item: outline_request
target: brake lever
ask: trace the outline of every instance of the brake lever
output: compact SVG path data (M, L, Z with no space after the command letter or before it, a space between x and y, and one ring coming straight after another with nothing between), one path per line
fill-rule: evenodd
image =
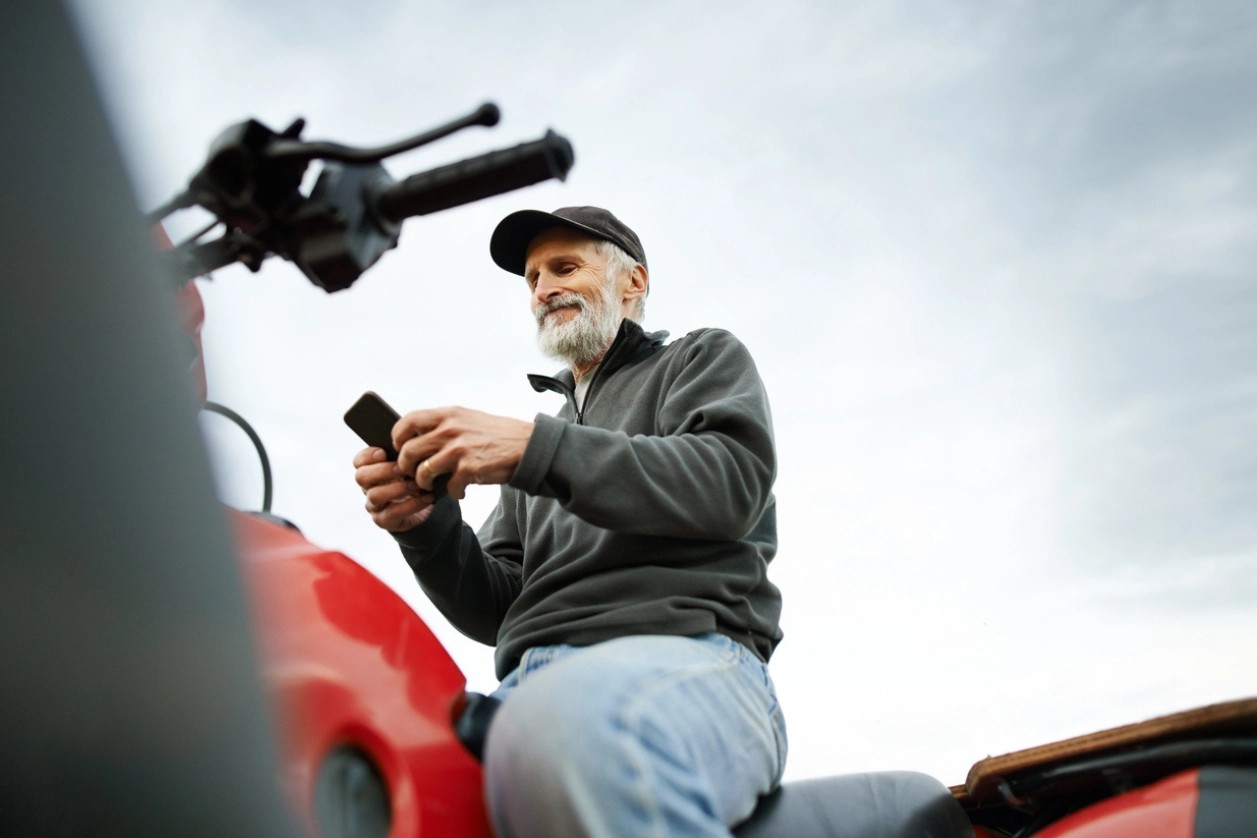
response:
M372 148L358 148L338 143L324 141L276 140L264 151L267 159L275 161L309 162L315 160L321 160L348 163L373 163L422 146L443 138L465 128L475 126L493 127L499 123L501 110L493 103L487 102L469 114L439 127L389 145Z

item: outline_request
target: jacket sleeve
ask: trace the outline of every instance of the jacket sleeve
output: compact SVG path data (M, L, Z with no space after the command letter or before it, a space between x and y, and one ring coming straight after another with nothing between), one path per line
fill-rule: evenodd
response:
M508 609L521 589L522 548L513 509L508 508L508 492L504 489L497 505L477 535L463 520L458 502L448 497L439 501L431 517L423 524L409 531L393 534L424 592L443 615L460 631L472 639L490 645L496 645L499 629Z
M739 540L752 530L769 504L776 467L771 420L766 393L748 350L729 332L714 330L703 333L682 350L679 369L670 377L657 412L657 434L639 435L572 423L549 416L537 416L534 433L510 484L525 492L557 499L564 508L591 524L615 531L639 535L720 540Z

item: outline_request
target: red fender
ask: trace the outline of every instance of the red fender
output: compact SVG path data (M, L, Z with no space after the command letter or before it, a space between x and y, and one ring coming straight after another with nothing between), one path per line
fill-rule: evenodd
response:
M297 531L233 510L232 519L244 561L244 576L256 615L264 682L273 700L281 737L283 781L290 798L307 823L313 820L316 779L325 757L345 745L367 755L385 781L391 810L391 836L492 836L483 797L482 768L453 733L453 721L465 701L465 677L430 630L401 596L345 555L310 544Z

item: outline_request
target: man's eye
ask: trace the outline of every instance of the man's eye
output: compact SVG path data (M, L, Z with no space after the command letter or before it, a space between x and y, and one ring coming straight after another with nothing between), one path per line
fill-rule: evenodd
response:
M557 273L561 275L566 275L572 273L575 269L575 265L571 264L566 264L559 267Z

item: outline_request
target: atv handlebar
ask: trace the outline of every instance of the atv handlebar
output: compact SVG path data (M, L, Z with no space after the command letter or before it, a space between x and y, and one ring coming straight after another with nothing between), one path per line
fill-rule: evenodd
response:
M575 159L571 143L551 130L538 140L472 157L395 182L379 162L384 158L431 142L470 125L494 125L498 117L497 107L488 102L469 115L397 143L372 149L355 148L335 143L299 140L305 122L299 119L282 132L275 132L253 119L227 128L212 144L208 161L191 180L187 189L148 216L155 223L177 209L200 205L217 219L202 235L221 224L225 229L219 238L202 242L200 234L166 252L165 259L179 283L239 261L256 272L264 260L275 253L295 263L311 282L329 292L346 289L387 250L396 246L403 219L436 212L555 178L564 180ZM314 160L324 161L323 169L308 197L299 191L306 167Z
M521 144L512 148L494 151L412 176L381 189L376 204L379 213L390 222L397 223L406 218L433 213L554 178L564 180L574 161L574 152L568 140L549 129L541 139Z

